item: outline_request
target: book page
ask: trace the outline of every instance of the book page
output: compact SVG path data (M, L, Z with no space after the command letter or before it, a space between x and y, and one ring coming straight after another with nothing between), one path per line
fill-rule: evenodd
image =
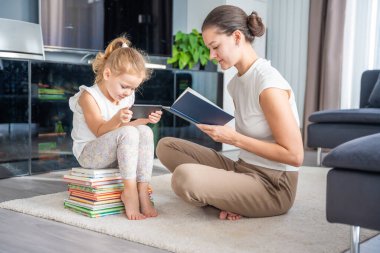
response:
M192 89L192 88L189 87L185 89L185 91L180 94L180 95L173 104L179 100L182 96L188 92L189 92L197 97L214 106L218 108L224 110L218 106L214 103L199 93Z

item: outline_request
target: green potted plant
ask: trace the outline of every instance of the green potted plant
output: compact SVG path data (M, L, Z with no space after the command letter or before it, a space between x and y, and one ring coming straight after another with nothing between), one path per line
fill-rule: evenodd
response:
M186 68L191 69L199 63L200 68L204 68L204 66L208 63L209 59L209 50L204 43L203 39L200 33L194 28L191 33L184 33L179 31L175 34L175 38L172 49L172 57L167 60L167 63L172 65L175 68L183 69ZM217 63L213 61L214 65Z

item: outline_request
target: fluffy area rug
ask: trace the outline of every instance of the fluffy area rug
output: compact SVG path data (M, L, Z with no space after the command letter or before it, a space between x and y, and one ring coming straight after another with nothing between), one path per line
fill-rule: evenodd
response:
M159 212L159 217L138 221L130 221L123 215L116 215L100 218L87 218L63 208L63 201L67 196L66 192L45 195L24 199L13 200L0 203L0 207L39 217L56 221L141 243L174 252L219 252L290 252L294 253L321 252L337 253L349 248L349 226L327 223L325 216L325 200L326 176L328 169L324 168L304 167L300 170L298 193L294 206L287 214L277 217L254 219L248 219L244 218L238 221L222 221L217 218L218 210L210 207L198 208L186 204L173 193L170 187L171 174L153 177L152 184L154 191L155 204ZM362 229L361 233L362 241L377 234L377 232Z

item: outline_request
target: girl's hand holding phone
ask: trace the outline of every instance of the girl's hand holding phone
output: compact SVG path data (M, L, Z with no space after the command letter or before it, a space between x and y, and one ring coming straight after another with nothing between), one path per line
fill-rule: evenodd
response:
M152 112L148 117L149 123L155 124L159 122L161 118L162 112L163 111L154 111L156 112Z

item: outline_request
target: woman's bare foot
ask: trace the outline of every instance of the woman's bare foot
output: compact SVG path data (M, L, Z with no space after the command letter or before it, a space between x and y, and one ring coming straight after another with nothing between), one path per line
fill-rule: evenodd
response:
M242 216L238 214L236 214L232 212L225 211L221 210L219 215L219 219L224 220L228 219L229 220L239 220Z
M139 199L141 213L147 217L154 217L158 216L158 212L157 211L154 207L150 199L149 193L148 190L148 183L142 182L143 183L138 183L138 187Z
M141 213L140 212L139 199L136 182L135 180L124 180L124 190L121 195L121 199L124 204L127 217L130 220L139 220L147 218Z

